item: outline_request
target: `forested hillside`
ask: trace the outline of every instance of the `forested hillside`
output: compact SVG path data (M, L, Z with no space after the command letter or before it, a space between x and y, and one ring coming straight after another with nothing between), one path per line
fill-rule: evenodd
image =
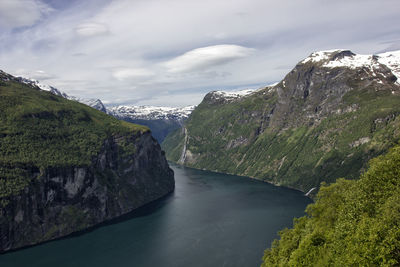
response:
M400 262L400 146L398 145L385 155L371 160L368 170L357 180L350 180L340 179L334 184L322 186L317 196L315 203L308 206L306 216L295 220L294 229L286 229L280 232L280 240L274 241L272 248L265 251L262 266L398 266Z

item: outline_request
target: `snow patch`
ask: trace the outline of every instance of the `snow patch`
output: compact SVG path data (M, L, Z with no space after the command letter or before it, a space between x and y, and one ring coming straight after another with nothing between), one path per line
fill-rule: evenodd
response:
M239 98L245 96L246 96L256 91L253 89L244 89L246 90L234 91L213 91L214 95L218 95L223 98Z
M397 84L400 84L400 50L397 51L387 52L386 53L378 54L378 59L379 63L386 65L392 72L397 78Z
M387 66L398 79L396 83L400 85L400 50L396 51L388 52L375 55L370 55L354 54L348 50L340 49L334 49L336 50L331 50L315 52L301 62L302 64L309 62L322 63L322 67L329 68L345 67L353 69L360 68L364 67L368 69L373 77L377 77L376 70L381 65ZM343 55L335 58L334 56L341 52L348 52L343 54Z
M94 108L98 110L106 113L106 108L100 99L90 98L91 99L72 97L74 96L68 96L67 99L76 101L80 103L84 104L90 107Z
M65 98L69 98L69 97L66 93L62 92L56 88L49 85L40 83L38 80L28 78L20 77L19 76L20 81L26 84L40 88L41 90L51 92L52 94L60 96Z
M330 61L324 64L323 67L333 68L338 67L346 67L354 69L364 67L368 68L371 72L372 76L376 77L375 69L379 67L380 64L387 66L397 78L397 84L399 84L400 76L400 50L398 51L388 52L375 55L362 55L346 56L342 58Z
M303 64L311 61L312 62L319 62L324 60L328 60L333 53L345 51L344 49L335 49L333 50L329 50L314 52L308 57L302 61L300 62L303 63Z
M324 64L323 67L331 68L340 67L348 67L353 69L363 67L365 66L372 67L375 65L378 65L378 61L374 60L372 55L355 55L353 56L346 56L342 58L334 60L332 60Z

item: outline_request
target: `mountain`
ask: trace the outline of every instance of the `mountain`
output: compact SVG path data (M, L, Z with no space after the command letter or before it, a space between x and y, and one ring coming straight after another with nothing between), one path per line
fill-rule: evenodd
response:
M171 132L181 127L184 121L188 118L190 114L193 110L195 106L189 106L181 108L166 107L146 106L114 106L107 109L107 113L119 119L138 124L148 126L151 130L154 137L161 143L162 143L165 137Z
M47 91L55 95L60 96L67 99L79 102L86 105L101 111L105 113L107 112L106 108L100 99L96 99L92 98L88 99L84 98L78 98L73 96L69 96L69 95L52 86L47 85L42 83L37 80L20 77L16 77L14 78L21 82L31 86L40 88L42 90Z
M0 71L0 252L31 245L68 235L122 215L163 196L174 190L174 179L173 174L158 143L152 136L148 128L118 120L104 113L79 103L40 89L37 85L26 82Z
M42 90L47 91L55 95L63 97L68 99L70 98L66 93L62 92L56 88L52 86L47 85L40 82L38 80L21 77L12 77L12 79L26 84L31 86L32 87L37 87L41 89ZM7 74L1 71L1 75L2 74L4 78Z
M219 102L217 101L224 102L230 102L251 94L255 92L257 90L247 89L246 90L234 91L228 91L230 92L224 91L214 91L210 92L214 101Z
M195 107L196 106L189 106L181 108L166 107L150 106L115 106L108 109L108 113L116 117L128 118L132 119L155 120L174 120L181 123L188 117Z
M100 99L90 98L91 99L84 98L80 98L68 96L67 99L73 100L86 105L93 108L105 113L107 113L107 109L106 108Z
M182 128L169 135L162 144L169 160L191 167L258 178L276 184L295 188L306 192L319 186L322 181L332 182L341 177L357 178L361 171L365 169L368 160L385 152L400 139L400 88L398 80L400 76L400 51L375 55L357 55L348 50L317 51L297 64L291 72L278 84L260 89L245 95L232 98L217 92L211 92L205 96L201 104L197 106Z
M358 180L347 180L341 179L329 186L324 185L320 190L316 198L316 202L308 206L306 210L308 215L294 220L294 229L285 229L279 233L280 239L273 242L272 248L265 250L262 267L273 266L399 266L400 262L400 178L400 148L398 144L385 155L372 160L368 169Z

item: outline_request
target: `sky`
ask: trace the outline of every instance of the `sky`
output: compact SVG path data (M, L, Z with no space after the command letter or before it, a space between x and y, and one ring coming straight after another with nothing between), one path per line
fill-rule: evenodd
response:
M214 90L234 90L261 87L281 80L296 64L314 51L337 49L348 49L361 54L372 54L400 49L400 0L394 0L179 0L0 0L0 69L17 76L29 77L53 86L70 95L83 98L98 98L108 105L150 105L179 107L198 104L207 92Z

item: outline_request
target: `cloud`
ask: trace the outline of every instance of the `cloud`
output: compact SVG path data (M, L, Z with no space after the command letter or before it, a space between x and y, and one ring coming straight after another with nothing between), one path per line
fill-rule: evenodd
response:
M149 0L145 1L117 0L0 0L0 68L11 73L23 68L30 77L35 77L78 97L96 97L111 103L129 99L134 102L178 105L197 104L198 96L215 89L245 88L254 84L264 84L282 79L297 63L314 51L345 47L357 53L370 54L389 49L399 49L400 0L307 0L301 1L277 0ZM46 3L54 8L50 16L46 12L47 6L41 3ZM38 69L49 75L35 73Z
M52 8L40 1L36 0L0 0L0 28L10 29L15 28L26 26L31 26L37 22L45 15L51 12Z
M240 46L236 45L214 45L216 46L211 46L199 48L189 51L165 63L165 65L168 69L168 71L173 73L186 72L199 71L204 70L208 68L217 66L225 64L238 59L246 57L252 53L255 49Z
M103 24L95 23L84 23L79 25L78 25L75 30L78 35L81 36L86 37L90 37L95 36L108 34L109 32L108 28Z
M196 105L200 103L204 97L205 93L201 92L183 92L183 93L172 95L167 93L154 95L147 98L141 99L135 102L127 102L122 104L131 105L143 105L164 106L177 106L182 107L190 105L197 104Z
M47 80L55 78L55 76L51 74L45 72L41 70L38 70L34 72L31 75L31 76L33 79L42 80Z
M116 79L120 81L131 80L144 80L153 77L155 74L151 71L146 69L140 68L123 68L121 69L115 70L112 74L112 76Z
M29 78L34 79L41 81L43 81L56 78L56 76L45 72L46 71L40 70L32 71L28 71L24 69L20 69L15 72L15 75Z

